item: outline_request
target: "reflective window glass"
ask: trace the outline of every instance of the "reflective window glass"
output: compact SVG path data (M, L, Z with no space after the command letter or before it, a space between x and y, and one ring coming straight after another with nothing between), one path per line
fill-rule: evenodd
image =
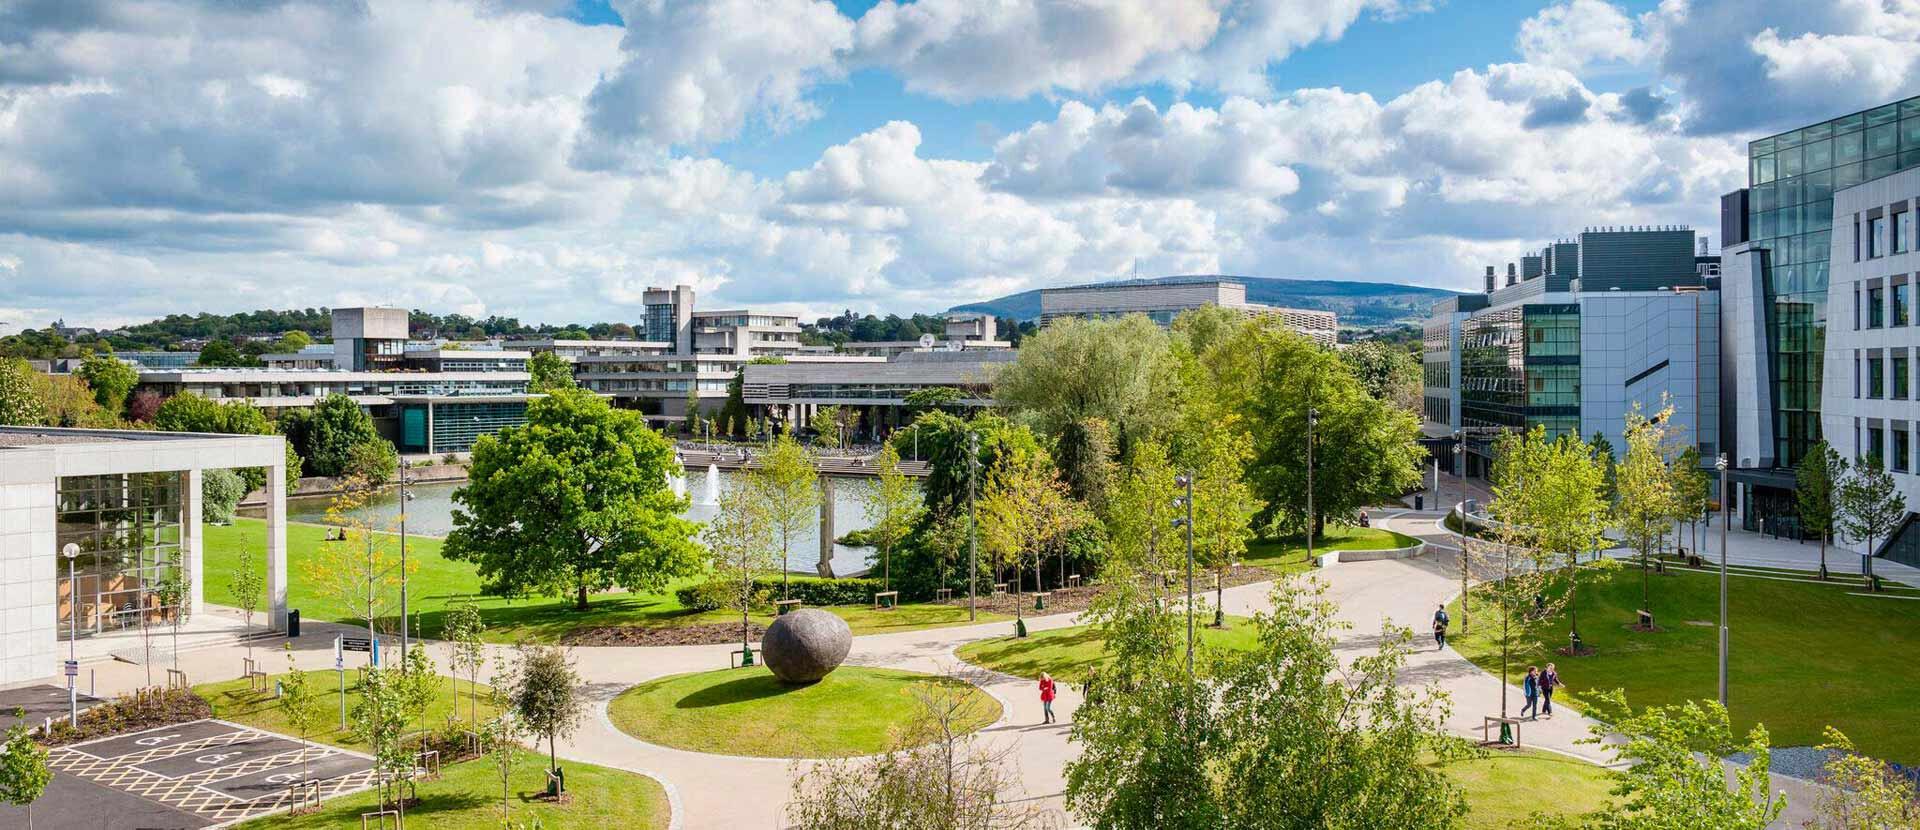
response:
M1864 134L1860 132L1851 132L1836 136L1832 141L1832 156L1836 164L1855 162L1865 158L1864 147Z
M1894 154L1898 149L1898 138L1899 130L1898 125L1889 123L1869 128L1866 132L1866 150L1867 158L1871 159Z
M1831 140L1821 140L1808 143L1804 148L1804 165L1807 170L1816 170L1828 168L1833 164Z

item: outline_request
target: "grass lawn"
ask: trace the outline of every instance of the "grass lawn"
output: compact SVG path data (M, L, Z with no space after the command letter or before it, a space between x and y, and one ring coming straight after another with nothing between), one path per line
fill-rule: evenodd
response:
M508 802L514 826L537 826L553 830L583 830L616 827L626 830L652 830L669 827L669 804L660 783L647 776L578 762L562 762L572 802L561 806L537 799L545 787L546 755L521 751L510 777ZM487 758L446 766L441 779L418 784L421 803L407 809L408 822L442 830L490 830L501 826L502 785L493 762ZM327 801L320 811L300 816L274 815L240 824L240 828L295 830L359 830L361 813L374 809L376 794L370 791Z
M531 598L516 600L482 596L474 565L444 558L439 538L411 536L408 543L408 559L419 564L409 580L410 606L416 612L422 637L438 638L448 605L473 596L488 626L484 639L501 644L523 641L553 642L578 628L622 625L663 626L737 621L728 611L697 612L684 607L673 593L677 588L700 581L701 577L678 581L660 593L611 593L592 596L587 613L573 611L570 599ZM217 604L235 605L230 586L243 546L256 551L255 562L264 562L265 522L259 519L239 518L230 526L207 526L204 558L206 601ZM325 543L325 527L292 523L286 528L290 577L289 606L301 610L304 619L353 622L355 613L342 603L321 595L305 576L304 564ZM908 603L893 611L875 611L865 606L834 606L826 609L847 620L856 635L968 623L965 608L931 603ZM980 622L1009 619L1003 615L982 613ZM771 614L755 617L763 625L771 620ZM265 623L263 614L256 616L256 623Z
M1920 648L1920 601L1847 595L1858 588L1735 575L1730 582L1730 708L1736 730L1743 733L1756 721L1765 725L1775 746L1818 745L1824 725L1839 727L1866 753L1907 764L1920 763L1920 718L1912 718L1907 691L1920 681L1920 667L1912 658ZM1628 629L1643 601L1640 568L1627 566L1608 575L1590 575L1582 582L1578 609L1583 639L1599 653L1579 659L1550 654L1540 646L1512 658L1518 667L1554 660L1576 706L1583 691L1624 688L1632 705L1665 704L1716 697L1718 580L1714 573L1675 568L1651 578L1651 606L1661 630L1644 634ZM1457 634L1450 640L1461 653L1483 667L1497 672L1500 655L1483 636ZM1540 641L1558 647L1566 641L1565 613L1530 628ZM1484 615L1474 616L1473 632L1481 632ZM1452 618L1461 619L1456 601Z
M246 679L197 685L192 690L212 703L214 717L276 733L298 736L297 731L290 727L271 691L249 692ZM310 740L364 752L369 751L367 746L339 730L341 702L340 674L332 670L308 671L309 681L318 693L316 708L323 713L321 731L306 737ZM442 725L457 703L459 718L464 721L468 719L475 699L465 681L456 682L443 676L439 692L416 723L418 727L436 728ZM352 709L361 699L357 671L346 671L348 723L352 724ZM478 703L479 718L483 722L497 712L482 696ZM269 679L270 684L284 675L276 675Z
M1418 543L1418 539L1386 529L1342 526L1330 526L1314 543L1314 555L1343 550L1381 550L1408 547ZM1264 567L1282 574L1302 572L1308 569L1304 536L1293 536L1269 540L1265 539L1250 541L1243 562L1248 565Z
M969 663L1019 677L1037 677L1042 670L1065 682L1084 683L1092 669L1108 660L1104 638L1091 626L1077 626L1036 632L1026 638L1000 637L969 643L958 650L958 656ZM1203 644L1231 650L1251 650L1258 637L1251 618L1228 616L1226 629L1215 629L1208 626L1209 619L1201 618L1197 632Z
M818 683L799 687L784 686L763 665L747 669L731 669L664 677L629 689L610 702L609 718L620 730L648 742L693 751L766 757L842 757L877 753L892 746L896 731L910 724L920 711L911 690L921 682L958 683L962 681L897 670L843 666ZM968 685L965 693L976 702L977 718L971 728L981 728L997 720L1003 709L989 694Z
M1462 826L1468 830L1507 830L1537 811L1557 815L1571 815L1598 809L1608 802L1613 773L1603 767L1556 754L1530 751L1513 752L1495 751L1487 757L1451 762L1437 767L1463 788L1470 810Z

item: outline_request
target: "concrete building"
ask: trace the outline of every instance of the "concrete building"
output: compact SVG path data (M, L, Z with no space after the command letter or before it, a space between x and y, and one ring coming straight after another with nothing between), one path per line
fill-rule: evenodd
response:
M284 627L287 609L287 564L285 538L284 439L277 436L232 436L135 431L0 427L0 686L58 676L71 638L82 660L138 646L142 624L171 626L177 615L187 627L204 607L200 492L204 469L266 467L267 520L264 552L269 624ZM174 605L164 603L156 587L177 575L186 581L186 595ZM69 544L78 554L70 560L62 554Z
M1670 403L1681 440L1696 445L1705 459L1717 452L1720 426L1720 313L1718 292L1696 266L1694 232L1683 228L1589 228L1573 241L1551 244L1539 254L1540 273L1526 279L1521 269L1509 264L1504 286L1492 265L1485 270L1485 292L1438 302L1423 329L1424 428L1445 467L1452 468L1452 442L1461 441L1466 476L1487 476L1493 439L1502 432L1544 427L1549 434L1604 435L1618 449L1624 447L1625 418L1636 407L1651 416Z
M754 416L800 425L809 423L813 414L826 405L861 409L860 431L869 435L886 433L911 421L907 398L918 390L939 387L955 389L960 395L949 405L974 408L992 406L991 383L998 370L1017 358L1012 350L981 350L968 349L902 352L888 361L846 362L791 362L783 364L748 364L744 371L743 399Z
M1154 281L1129 280L1041 290L1041 325L1066 317L1109 318L1141 313L1163 326L1168 325L1182 312L1200 307L1215 306L1239 309L1248 314L1278 315L1286 325L1326 345L1333 345L1337 339L1337 317L1333 312L1287 308L1246 302L1246 285L1228 278L1197 276Z
M889 358L908 352L932 350L1007 350L1013 348L1011 342L997 339L997 322L991 315L967 312L957 312L946 315L943 338L925 334L920 340L848 342L841 346L842 353Z

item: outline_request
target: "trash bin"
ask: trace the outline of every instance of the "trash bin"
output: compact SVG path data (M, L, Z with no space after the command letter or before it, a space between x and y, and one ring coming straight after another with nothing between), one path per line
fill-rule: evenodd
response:
M288 638L298 638L300 635L300 611L297 609L291 609L288 613L286 622Z
M1416 494L1415 499L1415 510L1424 510L1424 494Z

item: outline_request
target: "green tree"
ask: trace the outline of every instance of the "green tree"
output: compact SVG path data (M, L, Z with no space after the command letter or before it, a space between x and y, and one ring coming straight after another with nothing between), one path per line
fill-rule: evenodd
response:
M915 389L906 396L904 402L909 408L917 410L944 409L955 406L964 396L959 388L945 386L928 386Z
M789 598L791 544L794 537L802 533L816 520L820 502L819 489L813 454L787 431L777 437L760 459L761 467L750 475L749 484L764 507L768 525L778 542L781 555L782 599Z
M883 590L890 590L891 560L894 549L908 538L919 523L924 506L916 484L899 469L899 453L890 445L883 447L875 462L876 482L866 491L865 512L869 525L868 536L880 550L883 567Z
M0 425L17 426L32 426L41 425L45 416L45 405L36 392L34 378L38 374L25 359L14 357L0 357Z
M94 391L75 375L54 375L34 373L32 377L36 398L42 402L44 414L42 425L69 428L109 429L123 428L124 424L118 413L109 411L96 402Z
M1585 740L1611 751L1622 770L1613 791L1619 802L1582 818L1577 826L1591 830L1691 830L1698 827L1722 830L1761 830L1771 825L1786 808L1786 795L1769 791L1770 748L1767 731L1757 724L1741 742L1736 740L1725 708L1710 700L1633 711L1618 691L1594 695L1590 700L1599 720L1590 727L1594 736ZM1723 763L1736 752L1746 753L1750 759L1729 775Z
M1863 543L1862 575L1868 580L1870 590L1879 591L1879 582L1873 571L1875 543L1887 540L1905 522L1907 511L1904 498L1879 457L1870 455L1854 466L1841 486L1838 499L1841 529L1848 537Z
M1847 736L1829 726L1820 749L1828 755L1823 767L1822 783L1828 785L1821 789L1815 818L1805 825L1811 830L1857 830L1861 828L1875 828L1883 830L1920 830L1920 800L1912 781L1898 772L1887 762L1858 753Z
M124 411L127 398L139 381L139 373L129 364L116 358L110 350L88 354L76 372L92 391L95 401L109 413L118 414Z
M521 751L519 726L508 709L509 702L502 690L509 687L509 679L497 674L494 679L490 693L494 705L501 713L491 720L482 734L483 750L493 765L495 773L502 787L502 826L507 826L510 819L510 787L511 777Z
M523 646L510 694L512 709L523 728L530 734L548 740L550 753L550 770L559 775L557 760L557 738L571 734L585 713L587 700L581 692L582 680L562 649L552 646Z
M531 392L542 393L556 389L571 389L577 386L571 365L559 355L549 350L534 353L528 362L528 369L531 376L529 387Z
M310 409L283 417L281 429L304 459L307 473L322 476L342 476L348 474L356 448L367 445L388 443L378 433L370 415L353 398L335 392L322 398Z
M382 801L398 803L403 814L407 788L417 767L417 758L402 740L412 722L420 715L423 702L417 692L418 682L409 680L406 665L370 666L361 673L359 689L360 694L352 709L351 737L370 746L376 774L381 780ZM408 652L408 660L425 659L425 649L413 649Z
M718 605L740 613L742 656L751 654L751 612L764 601L756 580L759 576L773 567L773 534L770 525L770 506L760 495L759 487L751 486L732 488L721 495L717 512L701 532L712 557L717 579L709 586L720 593Z
M243 480L236 471L228 469L211 469L204 472L202 478L202 521L218 525L232 524L238 503L245 494Z
M1613 561L1597 556L1589 565L1578 562L1581 554L1596 551L1604 544L1608 506L1602 498L1603 466L1588 444L1569 434L1549 439L1543 427L1537 426L1525 433L1504 433L1496 440L1493 494L1498 520L1506 525L1497 531L1503 548L1525 550L1545 567L1565 568L1571 639L1578 640L1577 595L1583 571L1612 567Z
M1820 557L1819 578L1825 581L1829 576L1826 554L1830 536L1835 529L1838 512L1837 496L1842 482L1846 479L1848 466L1844 458L1823 440L1809 448L1795 471L1797 508L1802 528L1820 536Z
M292 642L283 645L287 662L287 670L279 680L279 694L276 705L285 721L303 741L307 741L310 734L320 725L323 714L319 707L319 693L309 673L300 669L294 657ZM311 779L306 753L302 753L302 779Z
M1197 561L1214 574L1216 591L1214 626L1224 627L1224 584L1230 568L1241 559L1253 534L1250 523L1262 506L1242 477L1245 465L1252 457L1251 438L1234 423L1235 416L1228 414L1223 420L1205 424L1192 424L1182 450L1187 469L1193 473L1194 554Z
M151 589L153 596L162 608L166 609L170 625L171 655L172 666L175 671L179 671L179 629L187 610L186 605L188 588L185 573L177 566L154 583Z
M1631 548L1639 554L1643 572L1643 590L1642 609L1651 613L1650 580L1653 560L1677 511L1677 496L1667 459L1672 455L1667 423L1670 406L1650 419L1636 405L1626 416L1626 454L1616 469L1618 499L1614 508L1614 525Z
M454 527L443 548L448 558L475 563L487 594L506 596L574 594L576 610L586 611L590 593L617 585L635 592L659 590L673 579L699 572L704 562L692 538L698 527L680 516L688 504L667 487L668 472L677 468L671 443L646 427L639 413L613 409L601 398L583 393L558 393L529 403L526 423L478 439L473 450L468 483L455 492Z
M1109 564L1119 559L1126 571L1151 577L1154 585L1164 587L1161 575L1173 568L1176 555L1181 549L1181 533L1173 524L1176 514L1175 499L1184 493L1176 484L1177 473L1168 458L1165 446L1154 440L1135 444L1117 478L1105 511L1105 523L1109 534L1112 551Z
M1694 555L1698 556L1700 548L1697 531L1699 521L1710 512L1713 482L1703 467L1698 448L1690 444L1683 448L1673 465L1673 472L1675 479L1676 517L1685 524L1694 537L1692 541Z
M6 733L4 746L0 746L0 802L23 807L27 810L29 830L33 825L32 806L44 793L54 776L48 762L48 753L30 738L28 727L23 723L10 726Z
M1057 441L1070 424L1101 420L1111 428L1114 449L1125 452L1134 441L1158 436L1169 424L1172 410L1165 403L1176 398L1177 370L1166 331L1141 314L1113 320L1068 319L1056 321L1023 342L1014 362L1002 368L992 379L995 402L1029 418L1039 433Z
M274 353L287 354L297 353L311 345L313 341L311 336L304 331L296 329L285 333L275 342L273 349Z
M1602 498L1610 507L1617 499L1617 458L1615 449L1605 434L1596 430L1589 444L1597 461L1602 464L1604 476Z
M1342 360L1370 395L1377 400L1395 405L1412 412L1420 412L1423 400L1423 381L1421 365L1412 352L1406 348L1375 340L1350 344L1339 353Z
M212 341L202 348L196 361L198 366L213 367L237 367L258 365L258 361L247 357L230 341L222 339Z
M477 676L487 661L483 635L487 627L478 606L470 596L449 607L443 627L443 637L448 641L451 651L449 662L456 675L463 671L467 674L470 685L470 721L475 732L479 731L477 707L479 697Z
M1105 499L1113 468L1114 450L1110 427L1103 419L1091 417L1081 420L1074 420L1063 424L1055 437L1052 455L1070 492L1074 497L1097 507Z
M244 543L239 549L234 570L230 578L228 586L236 605L243 613L247 661L252 666L251 621L261 602L264 589L264 577L252 546Z
M1035 564L1035 589L1039 590L1038 562L1049 531L1044 525L1053 499L1065 496L1052 491L1058 483L1051 465L1044 454L1036 454L1006 459L986 476L985 486L977 508L981 544L997 567L1011 566L1017 633L1026 636L1020 600L1024 566L1030 561Z

